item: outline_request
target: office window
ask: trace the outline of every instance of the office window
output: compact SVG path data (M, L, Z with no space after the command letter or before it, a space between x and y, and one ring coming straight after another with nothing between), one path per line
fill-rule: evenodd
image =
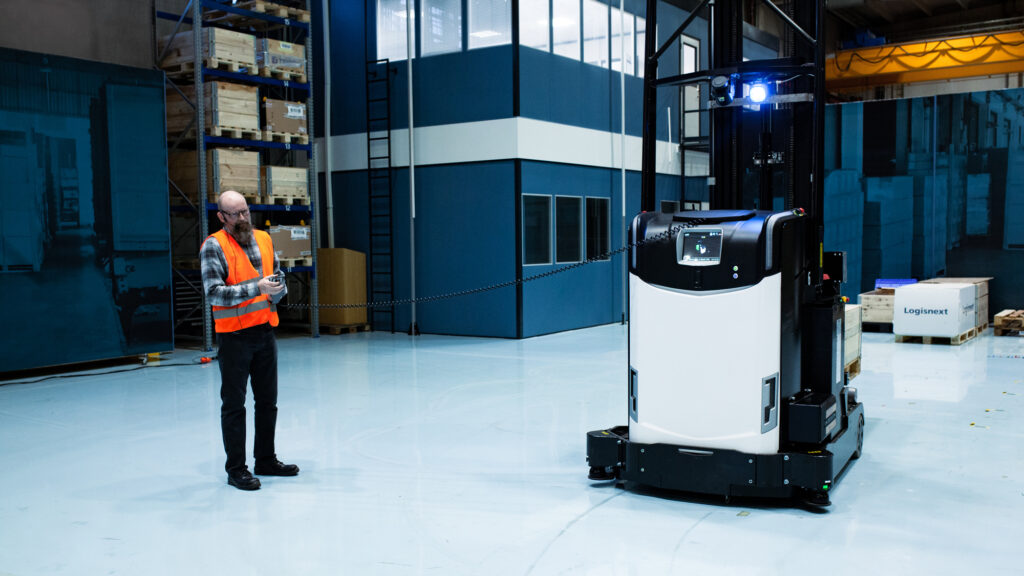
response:
M646 19L636 16L636 43L637 65L637 70L636 75L641 78L644 76L646 57Z
M578 0L553 0L552 6L553 16L551 23L553 39L553 53L577 60L581 59L580 46L580 4Z
M524 194L522 198L523 230L523 265L546 264L551 264L551 196L529 195Z
M403 60L407 59L407 40L408 36L406 25L407 14L406 9L406 0L377 0L377 59ZM415 27L415 9L412 13Z
M511 0L468 0L469 38L469 49L508 44L511 44Z
M611 202L605 198L586 198L586 258L591 259L609 252L610 240L610 216L609 211ZM604 260L610 259L605 256Z
M583 54L584 62L605 68L609 66L608 57L608 20L609 6L597 0L583 0Z
M581 260L582 246L582 199L577 197L556 197L555 201L556 243L556 262L560 263L577 262Z
M700 85L684 85L682 92L682 104L683 138L696 138L700 136ZM699 40L681 34L680 73L685 74L697 71L699 67Z
M616 71L622 70L621 60L624 52L625 65L624 69L627 74L635 74L634 55L634 16L627 12L621 11L617 8L611 7L611 28L612 32L611 53L611 68Z
M421 12L420 49L422 56L447 53L460 51L462 47L462 13L460 0L421 0Z
M519 7L520 45L545 51L550 51L550 21L549 0L520 0Z

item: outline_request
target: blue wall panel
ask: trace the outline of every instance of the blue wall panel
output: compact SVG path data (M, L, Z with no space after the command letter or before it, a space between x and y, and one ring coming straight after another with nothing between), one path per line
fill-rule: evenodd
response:
M444 294L506 282L516 279L514 161L495 162L416 168L416 215L417 295L423 297ZM516 294L514 286L501 289L420 304L416 310L420 331L439 334L509 337L516 337Z
M520 111L522 116L535 119L605 131L610 131L612 124L611 99L619 99L619 92L611 92L611 71L564 57L525 47L520 49Z

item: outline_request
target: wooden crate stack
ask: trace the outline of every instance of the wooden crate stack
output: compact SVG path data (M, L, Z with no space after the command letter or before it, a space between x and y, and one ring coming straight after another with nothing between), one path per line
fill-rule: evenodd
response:
M263 140L270 142L308 144L306 106L304 102L296 102L266 98L264 98L263 106L264 110L264 121Z
M208 68L253 75L257 74L258 70L256 59L256 41L253 35L217 28L205 28L201 31L202 63ZM159 54L167 53L159 65L172 77L186 76L194 74L194 40L192 31L186 31L161 39L158 49Z
M844 350L844 367L849 379L853 379L861 373L862 322L862 306L854 304L845 304Z
M1005 309L994 316L994 334L997 336L1007 335L1012 333L1017 334L1024 332L1024 310Z
M264 193L263 197L266 204L303 205L310 205L310 200L308 186L308 172L306 168L300 168L276 166L262 166L262 173L263 189Z
M217 81L204 83L205 107L205 123L206 133L213 136L255 140L261 139L259 115L259 99L257 87ZM173 136L181 133L191 124L196 110L181 97L176 89L169 89L167 93L167 127L169 134ZM180 89L190 101L195 102L195 86L185 86Z
M260 170L260 156L258 152L227 148L207 149L207 202L215 202L220 194L229 190L234 190L242 194L250 204L258 204L262 201ZM198 175L197 156L195 151L176 152L169 156L169 177L188 197L192 203L197 203L198 193ZM172 189L171 193L172 203L185 203L179 194Z
M988 327L990 322L989 310L988 285L992 277L943 277L925 280L923 283L941 284L944 283L953 283L974 284L976 287L976 300L975 305L976 317L975 326L979 333Z

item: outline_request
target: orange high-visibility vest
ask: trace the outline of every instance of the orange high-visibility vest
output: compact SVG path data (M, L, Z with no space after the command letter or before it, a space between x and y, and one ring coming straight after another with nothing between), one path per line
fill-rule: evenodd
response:
M234 306L211 306L216 333L233 332L266 323L276 327L279 323L276 307L269 296L262 293L253 298ZM262 278L252 264L246 252L229 233L222 229L210 236L217 239L224 254L228 267L228 276L225 282L228 286L251 283L256 283ZM253 230L253 238L257 241L262 259L262 269L266 277L273 275L274 253L271 239L268 233L258 230Z

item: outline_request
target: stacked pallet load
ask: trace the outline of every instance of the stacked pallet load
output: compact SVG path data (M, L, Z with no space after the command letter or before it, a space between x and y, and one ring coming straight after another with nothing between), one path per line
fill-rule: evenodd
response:
M865 190L864 227L863 274L868 277L885 278L907 278L911 276L911 263L913 250L914 178L907 176L873 177L864 179Z
M994 277L943 277L939 278L934 278L923 281L922 283L939 284L971 284L975 285L975 304L974 309L976 314L975 325L979 333L985 330L989 325L989 282Z
M260 171L260 157L258 152L227 148L217 148L206 150L207 162L207 202L215 202L221 193L230 190L236 191L243 195L250 204L258 204L262 202ZM175 152L169 155L169 178L193 205L198 203L198 169L196 151ZM171 201L175 204L185 204L185 199L172 188Z
M895 288L893 327L896 342L918 342L926 344L938 343L959 345L977 336L976 285L972 283L957 283L951 282L929 283L921 282Z
M995 315L994 320L994 334L997 336L1012 335L1020 335L1024 329L1024 310L1018 310L1008 309L1002 311Z
M306 116L306 105L302 102L294 102L274 99L264 98L264 121L263 140L269 142L296 143L305 145L309 143Z
M218 28L205 28L201 30L202 60L204 67L251 75L257 74L256 51L255 37L249 34ZM173 77L189 76L194 74L194 45L193 32L185 31L161 39L157 52L164 55L159 66Z
M205 115L205 127L206 133L213 136L255 140L261 140L259 116L259 96L257 87L217 81L204 83ZM190 102L195 102L195 86L182 86L181 91L189 101L182 98L177 89L168 89L167 94L167 128L170 136L175 136L185 131L191 124L194 129L195 110Z
M308 10L264 0L250 0L235 3L234 6L238 8L283 19L306 23L310 23L310 14ZM205 12L205 17L208 22L229 23L233 26L251 27L259 29L266 28L271 25L267 20L251 18L248 16L222 10L210 9Z
M844 367L848 379L853 379L861 373L862 318L862 306L854 304L845 304L844 338Z
M260 76L271 77L283 80L292 80L302 83L306 83L306 57L303 45L271 39L260 39L256 58Z
M264 196L264 203L269 204L298 205L309 205L310 201L308 185L308 169L278 166L262 166L262 173Z
M878 289L858 295L862 313L862 326L863 330L891 332L892 330L895 290L891 288L878 288Z
M861 273L863 254L863 243L864 193L861 184L859 172L852 170L832 170L825 178L825 234L824 239L825 249L831 251L841 251L846 253L848 278L842 285L842 294L852 297L861 291Z

